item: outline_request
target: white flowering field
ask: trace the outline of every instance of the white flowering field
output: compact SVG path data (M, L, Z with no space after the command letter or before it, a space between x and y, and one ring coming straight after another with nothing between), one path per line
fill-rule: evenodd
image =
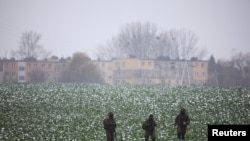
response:
M125 139L127 141L144 141L144 132L141 127L141 124L152 112L158 125L156 132L158 141L175 140L177 139L175 130L173 126L175 116L179 113L179 109L182 107L186 108L191 120L187 133L187 140L198 141L202 141L207 140L207 124L250 124L250 90L246 88L226 88L188 87L172 87L156 85L130 85L126 84L120 85L77 84L0 84L0 140L52 140L99 141L105 140L105 133L102 122L109 111L114 112L117 125L117 140Z

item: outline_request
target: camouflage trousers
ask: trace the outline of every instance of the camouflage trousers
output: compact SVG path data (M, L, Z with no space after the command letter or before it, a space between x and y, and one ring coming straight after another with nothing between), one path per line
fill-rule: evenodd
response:
M187 127L185 126L183 127L178 127L177 130L177 135L178 139L183 140L185 140L185 136Z
M107 141L114 141L115 135L116 134L112 131L106 131L106 135Z
M151 131L145 131L145 141L148 141L150 136L151 138L152 139L150 140L155 141L156 138L154 130L153 132Z

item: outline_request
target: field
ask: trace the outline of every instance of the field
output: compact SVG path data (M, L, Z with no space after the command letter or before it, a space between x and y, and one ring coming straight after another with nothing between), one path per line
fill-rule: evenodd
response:
M179 113L179 109L182 107L186 108L187 112L191 119L190 125L188 127L187 136L187 140L198 141L202 141L207 140L207 124L250 124L250 90L245 88L226 88L190 87L176 87L156 85L130 85L126 84L120 85L77 84L58 84L50 83L48 84L0 84L0 140L59 140L92 141L101 141L105 140L105 133L102 122L109 111L113 111L117 124L117 140L125 139L127 141L143 141L144 132L141 127L142 122L152 113L158 125L156 132L158 141L176 140L176 133L173 125L175 116Z

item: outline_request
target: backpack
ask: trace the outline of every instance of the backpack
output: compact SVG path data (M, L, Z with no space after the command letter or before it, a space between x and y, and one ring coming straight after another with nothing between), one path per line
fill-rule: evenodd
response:
M145 121L142 125L142 129L145 130L146 130L146 125Z

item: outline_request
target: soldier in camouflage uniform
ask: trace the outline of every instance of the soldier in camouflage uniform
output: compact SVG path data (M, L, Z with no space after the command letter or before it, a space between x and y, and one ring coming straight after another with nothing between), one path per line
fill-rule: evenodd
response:
M150 114L149 118L144 121L142 125L142 127L145 131L145 141L148 141L150 136L151 136L151 140L154 141L155 141L156 137L155 136L155 128L157 125L154 119L152 114Z
M185 140L185 136L187 127L187 125L189 125L190 120L188 115L186 113L184 108L181 108L180 113L176 116L174 125L177 130L177 135L179 140Z
M114 141L115 135L116 122L114 118L114 116L112 112L109 112L108 115L108 117L103 120L104 130L105 128L106 132L107 141Z

